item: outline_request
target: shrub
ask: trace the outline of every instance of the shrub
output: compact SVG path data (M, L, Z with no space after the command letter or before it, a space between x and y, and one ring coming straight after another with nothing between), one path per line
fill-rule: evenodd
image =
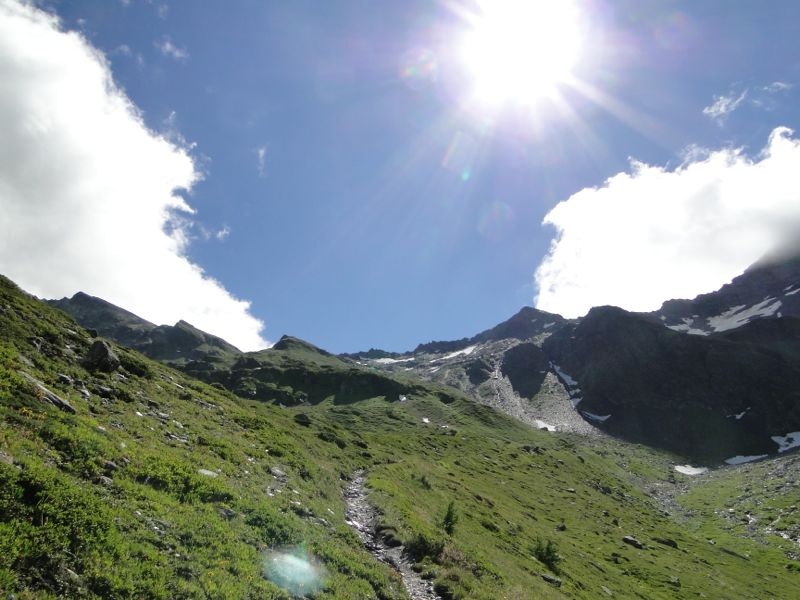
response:
M455 508L454 501L450 501L441 522L442 527L448 535L453 535L454 530L459 518L458 514Z
M532 552L536 559L543 563L555 573L559 572L558 564L561 562L562 558L558 553L556 544L549 539L544 542L541 539L537 538L536 543L532 548Z

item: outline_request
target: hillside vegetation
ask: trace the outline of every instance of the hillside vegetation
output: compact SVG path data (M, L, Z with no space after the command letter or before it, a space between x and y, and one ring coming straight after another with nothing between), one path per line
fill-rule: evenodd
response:
M723 507L782 515L790 525L799 494L790 459L763 463L785 471L779 492L752 485L745 498L740 487L745 476L751 484L767 472L726 468L692 482L672 470L673 456L615 440L536 431L449 388L369 371L291 339L237 369L237 380L206 383L106 341L117 360L92 360L105 346L61 312L20 291L10 280L0 280L0 591L18 598L236 598L407 599L399 575L368 552L346 520L343 490L352 474L365 469L370 500L381 513L380 531L392 543L404 543L419 570L445 599L602 598L792 598L800 585L796 542L777 526L754 535L733 524ZM302 589L286 590L287 582L274 576L276 551L310 562L318 578Z

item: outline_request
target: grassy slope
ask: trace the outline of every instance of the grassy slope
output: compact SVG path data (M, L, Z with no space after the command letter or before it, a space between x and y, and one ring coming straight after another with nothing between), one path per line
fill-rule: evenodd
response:
M728 534L723 545L707 543L708 528L716 527L715 516L700 512L683 527L668 519L641 489L642 484L670 477L669 457L632 445L537 432L453 393L454 401L444 405L433 388L422 388L405 403L375 398L343 404L333 399L291 410L238 398L120 348L124 368L113 374L89 373L78 362L92 340L66 316L24 295L0 278L0 587L18 597L289 598L261 576L263 552L272 546L301 545L324 561L329 573L326 586L315 598L404 598L398 577L367 553L344 521L341 478L360 468L368 469L372 500L380 507L387 532L409 543L443 595L458 598L598 598L609 592L619 597L791 598L799 580L779 545ZM553 541L558 546L560 589L540 578L551 570L532 556L537 539ZM55 408L19 373L24 371L75 406L75 416ZM452 537L444 533L439 522L451 500L460 516ZM704 501L717 501L730 490L723 474ZM84 382L93 395L84 400L78 386L58 382L60 373ZM641 551L621 542L624 535L632 535L648 546ZM303 428L292 419L298 411L310 415L312 425ZM779 501L797 498L796 487L789 486ZM653 541L654 537L675 540L678 549ZM217 478L198 473L198 468L218 472ZM287 475L274 477L275 467Z

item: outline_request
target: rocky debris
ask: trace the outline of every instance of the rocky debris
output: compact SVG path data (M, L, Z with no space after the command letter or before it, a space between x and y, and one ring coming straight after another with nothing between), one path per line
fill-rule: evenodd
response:
M90 370L97 370L105 372L111 372L117 369L121 364L120 360L114 352L109 343L103 340L95 340L89 350L84 360L84 365Z
M562 580L546 573L540 573L541 578L545 581L559 588L562 584Z
M638 540L634 536L627 535L622 538L623 542L632 546L638 549L645 549L645 545Z
M678 546L677 542L671 539L667 538L654 537L652 540L660 544L671 547L678 550Z
M270 468L270 471L271 475L277 479L286 479L286 473L280 468L276 466Z
M426 581L413 570L414 561L405 554L403 546L398 544L396 538L388 537L391 541L387 543L386 531L377 531L376 527L379 517L377 510L369 504L364 486L364 473L358 470L350 479L344 493L346 505L346 523L354 529L366 547L375 558L389 565L399 573L408 595L413 600L443 600L435 591L431 581Z
M58 377L59 382L65 385L73 385L73 378L68 375L63 373L59 373L57 377Z
M60 409L73 414L77 412L75 408L66 400L57 395L51 391L40 381L24 372L20 372L20 375L34 386L37 394L41 399L50 403Z
M14 463L14 459L11 455L4 452L0 452L0 463L1 463L9 465L13 465Z
M113 485L113 479L107 476L101 475L97 477L97 483L104 486L109 487Z
M198 474L214 478L218 477L219 475L218 473L207 469L202 468L197 470Z
M601 590L608 596L610 597L614 595L612 591L607 587L605 586L601 586Z

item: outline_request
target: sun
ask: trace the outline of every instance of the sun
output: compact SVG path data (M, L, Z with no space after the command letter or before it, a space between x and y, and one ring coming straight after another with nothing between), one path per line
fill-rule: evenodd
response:
M559 85L569 80L571 73L579 58L584 43L576 7L572 0L476 0L475 10L467 15L467 31L463 34L457 52L472 82L475 101L480 104L494 106L511 103L524 106L534 105L541 99L555 93Z

